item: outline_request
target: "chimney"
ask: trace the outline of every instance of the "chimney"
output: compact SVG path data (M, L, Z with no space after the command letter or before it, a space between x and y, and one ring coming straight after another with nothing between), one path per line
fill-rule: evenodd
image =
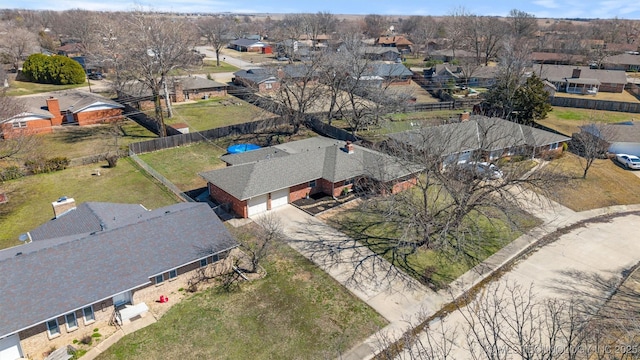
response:
M467 121L470 119L470 113L466 111L459 115L459 118L460 122Z
M68 198L64 196L53 202L52 201L53 212L54 210L54 215L56 219L68 212L76 208L75 200L72 198Z
M54 126L61 125L62 123L62 116L58 99L53 97L54 96L50 96L46 101L48 111L54 116L51 120L51 125Z
M354 146L352 142L350 141L346 141L345 147L345 151L349 154L353 154L354 152Z
M572 78L580 78L581 73L581 69L577 68L574 68L572 74Z
M175 103L184 102L185 100L184 92L182 82L179 80L175 80L174 83Z

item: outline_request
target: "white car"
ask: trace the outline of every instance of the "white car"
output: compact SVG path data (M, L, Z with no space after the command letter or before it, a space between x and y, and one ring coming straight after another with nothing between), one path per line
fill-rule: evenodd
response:
M624 154L617 154L616 157L616 161L617 161L626 168L629 169L640 169L640 158L636 156L632 155Z

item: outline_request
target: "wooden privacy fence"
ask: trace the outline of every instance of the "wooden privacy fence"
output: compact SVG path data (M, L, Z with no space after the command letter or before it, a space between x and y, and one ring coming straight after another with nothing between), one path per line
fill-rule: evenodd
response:
M579 108L598 110L614 111L621 112L640 113L640 103L636 103L615 101L600 100L584 98L554 97L550 97L550 101L551 105L555 106Z
M129 144L129 154L138 154L176 147L202 141L216 139L232 135L250 134L277 127L288 123L288 120L281 117L276 117L239 124L216 128L198 132L193 132L185 134L180 134Z

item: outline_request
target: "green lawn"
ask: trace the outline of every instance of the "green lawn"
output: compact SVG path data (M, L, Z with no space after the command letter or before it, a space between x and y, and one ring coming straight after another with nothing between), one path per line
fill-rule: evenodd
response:
M74 167L58 172L31 176L6 182L0 184L0 190L8 194L9 202L5 204L0 204L0 249L19 244L18 236L44 223L52 218L53 214L51 202L62 196L73 197L79 203L90 201L98 201L124 203L139 203L150 209L161 207L177 202L176 198L157 183L139 170L128 158L120 160L115 168L101 168L107 163ZM94 175L100 169L100 176Z
M424 275L429 272L429 282L440 288L445 286L463 274L468 270L532 228L540 224L538 219L525 213L511 214L511 222L515 220L515 224L510 224L502 214L497 214L490 219L485 216L476 213L467 216L467 221L473 221L480 230L469 230L465 240L469 245L465 246L466 256L455 254L447 250L435 250L421 247L404 259L400 255L404 250L389 251L403 232L408 229L399 228L398 224L389 221L385 210L386 202L382 201L379 206L364 206L356 208L334 215L329 222L335 227L363 243L375 252L381 255L396 266L420 281L425 282ZM406 248L407 252L412 247L408 245ZM419 197L418 191L414 189L415 193ZM469 260L472 255L474 261Z
M326 274L287 246L280 245L263 264L268 274L265 278L242 284L239 291L228 293L215 289L206 290L189 297L172 307L157 323L126 336L99 356L98 360L129 359L271 359L334 359L385 325L385 320Z
M197 175L198 173L211 170L225 166L219 157L226 152L226 149L208 141L204 141L195 144L138 155L139 157L157 171L162 174L179 188L184 191L195 189L206 186L206 181Z
M233 97L227 97L223 98L213 98L206 100L200 100L194 103L187 103L178 105L174 104L174 117L165 120L167 124L182 123L187 123L192 131L200 131L235 124L249 122L274 116L253 105Z
M41 153L46 153L48 157L57 156L64 156L71 159L96 154L102 153L126 146L131 143L156 138L157 136L131 120L127 120L123 123L122 132L118 130L112 125L101 125L81 127L77 126L71 126L65 127L50 134L46 134L38 136Z
M57 91L71 89L75 88L88 86L88 83L69 85L60 85L42 84L30 82L18 81L12 81L6 95L11 96L16 96L33 94L45 92Z
M537 121L540 124L546 126L569 136L578 131L580 126L592 123L611 123L627 121L640 118L640 114L608 111L559 107L555 106L545 119Z

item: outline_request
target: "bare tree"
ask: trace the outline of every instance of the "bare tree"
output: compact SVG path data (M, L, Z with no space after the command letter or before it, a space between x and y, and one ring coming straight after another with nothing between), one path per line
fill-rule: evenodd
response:
M459 7L452 10L448 17L445 19L444 28L445 26L446 35L450 42L453 57L454 59L456 50L462 49L466 45L464 42L466 35L467 24L472 14L467 11L464 7Z
M364 17L364 24L363 31L365 35L373 38L377 38L389 29L389 23L388 19L384 16L376 14L369 14Z
M436 36L438 32L438 25L432 17L428 16L417 16L409 18L415 23L408 32L411 39L417 47L416 56L421 53L424 57L428 56L429 50L429 44Z
M14 70L18 70L22 61L25 60L28 55L37 52L38 41L36 35L31 31L23 27L16 27L14 24L6 23L0 31L12 34L9 36L2 36L0 39L0 53L6 60L10 62Z
M512 30L512 34L515 38L520 39L525 39L530 37L534 35L535 31L538 29L535 16L533 15L517 9L513 9L509 12L508 21L511 26Z
M283 240L282 224L279 218L272 214L267 214L256 220L258 228L255 234L252 235L253 239L245 242L242 246L242 249L249 255L250 261L250 267L244 270L250 273L257 273L260 262L269 254L271 249L275 246L277 242Z
M612 133L606 125L593 123L592 124L581 126L579 132L572 135L571 148L578 156L583 170L582 178L586 179L588 172L591 168L597 159L605 158L608 149L610 145L610 141L613 141L612 137Z
M4 129L11 129L12 125L11 120L15 116L26 110L26 106L21 102L11 97L5 96L3 92L0 96L0 164L9 164L23 160L30 155L33 151L37 151L39 141L38 137L32 135L26 132L21 132L18 134L13 134L5 138L4 133Z
M128 33L122 38L117 38L120 43L119 49L123 51L119 56L118 65L115 72L121 83L139 82L151 91L155 106L155 115L160 136L166 136L166 132L160 94L164 92L164 99L166 103L169 117L172 116L167 82L169 73L175 69L188 67L196 60L191 51L196 42L196 33L191 25L183 21L169 18L154 14L152 15L134 11L128 18L124 19Z
M225 38L230 32L233 25L232 21L225 17L208 16L200 19L197 23L198 28L201 36L205 37L209 46L213 48L216 54L216 65L220 67L220 52L227 44L227 39Z

